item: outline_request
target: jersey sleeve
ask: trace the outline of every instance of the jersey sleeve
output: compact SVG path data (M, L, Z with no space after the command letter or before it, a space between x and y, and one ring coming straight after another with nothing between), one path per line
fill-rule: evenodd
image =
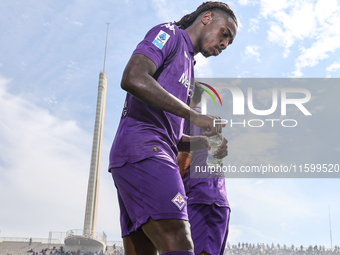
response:
M153 61L158 69L167 58L172 55L176 53L179 46L180 38L181 35L178 27L171 23L164 24L158 25L154 27L148 32L143 40L137 46L133 54L137 54L137 53L145 55Z

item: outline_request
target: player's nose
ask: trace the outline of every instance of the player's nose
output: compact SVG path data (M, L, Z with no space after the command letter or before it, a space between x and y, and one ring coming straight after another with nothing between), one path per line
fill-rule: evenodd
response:
M220 42L220 48L223 50L225 50L227 47L229 41L226 39Z

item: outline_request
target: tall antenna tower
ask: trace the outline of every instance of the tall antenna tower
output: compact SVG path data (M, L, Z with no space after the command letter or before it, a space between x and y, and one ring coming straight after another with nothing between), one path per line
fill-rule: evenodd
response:
M331 248L332 250L332 238L331 223L330 209L330 205L328 205L329 213L329 220L330 232L330 236Z
M99 191L100 167L102 146L103 132L104 123L105 107L106 100L107 80L105 72L105 66L108 34L109 24L107 22L107 29L105 50L103 72L100 72L99 78L97 102L95 122L94 131L91 160L90 171L88 186L86 208L85 215L84 228L84 232L88 235L92 235L96 232L96 228Z
M106 57L107 48L108 34L109 27L110 23L107 22L106 25L107 23L107 29L106 38L105 51L104 58L103 73L105 73L105 69Z
M98 91L95 121L90 170L88 185L86 205L84 225L84 230L69 230L65 239L65 251L75 251L78 249L84 249L87 251L95 252L96 251L105 250L106 244L106 236L104 232L102 234L96 233L96 229L98 205L99 191L100 168L102 148L103 132L106 100L107 80L105 72L105 67L107 46L109 25L111 23L107 23L107 28L105 50L103 71L99 75Z

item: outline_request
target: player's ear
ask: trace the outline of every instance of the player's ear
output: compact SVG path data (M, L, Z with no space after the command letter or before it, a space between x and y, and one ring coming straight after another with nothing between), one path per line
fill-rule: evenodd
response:
M208 25L212 20L213 19L212 16L212 12L210 11L208 11L204 13L201 19L201 21L204 25Z

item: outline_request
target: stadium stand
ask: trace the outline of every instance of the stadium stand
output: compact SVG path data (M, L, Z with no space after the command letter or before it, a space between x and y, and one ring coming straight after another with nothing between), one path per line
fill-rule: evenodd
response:
M28 242L5 241L4 241L0 244L0 255L5 255L10 254L14 255L15 254L33 254L27 252L29 248L31 248L35 251L40 251L43 249L47 248L47 245L40 242L32 242L30 246Z
M55 255L66 254L60 250L60 246L65 246L62 244L55 244L49 245L45 243L37 242L32 242L30 246L28 241L23 242L17 241L4 241L0 243L0 255L33 255L33 252L29 252L30 249L32 249L36 255L36 253L40 255L44 254L49 255ZM119 255L124 253L122 246L122 242L116 241L118 242L111 241L107 247L107 251L102 252L98 251L97 255ZM86 253L86 251L82 252L82 251L74 252L70 253L76 255L88 255L91 253ZM115 246L116 249L113 249L113 244L117 244ZM54 245L56 249L52 249Z

